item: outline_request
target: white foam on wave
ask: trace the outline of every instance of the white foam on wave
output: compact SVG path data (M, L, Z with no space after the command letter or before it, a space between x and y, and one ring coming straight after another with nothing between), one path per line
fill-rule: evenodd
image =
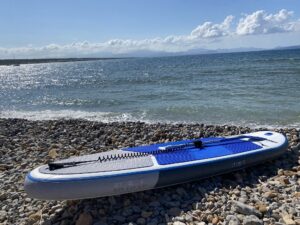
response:
M139 119L134 117L129 113L102 112L93 112L74 110L58 110L54 111L54 110L31 111L22 111L11 110L7 111L0 111L0 118L15 118L33 120L47 120L70 119L83 119L93 121L99 121L109 123L107 122L126 121L138 121Z
M48 120L71 119L82 119L92 121L97 121L106 123L115 122L144 122L150 124L158 123L175 124L181 123L186 124L202 123L209 125L227 125L247 127L254 128L265 128L269 129L284 128L300 128L300 122L295 123L286 125L278 124L274 124L256 123L244 121L237 122L227 121L188 121L181 120L173 121L165 119L163 120L155 120L147 118L148 116L147 112L145 111L138 113L131 113L109 112L98 112L74 110L52 110L30 111L7 110L5 111L0 111L0 118L11 118L26 119L35 121L40 120Z

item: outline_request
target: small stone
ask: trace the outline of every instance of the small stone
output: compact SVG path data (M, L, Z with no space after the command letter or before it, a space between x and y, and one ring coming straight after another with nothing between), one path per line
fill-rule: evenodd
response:
M287 213L284 213L282 216L282 218L285 224L288 225L296 225L296 223L292 218L292 216Z
M296 172L288 170L287 170L282 173L286 176L292 176L296 174Z
M58 225L69 225L70 223L70 221L68 220L62 220L60 224Z
M294 220L297 225L300 225L300 218Z
M125 222L126 218L122 216L118 215L116 215L112 218L115 220L122 223Z
M100 216L104 216L106 213L104 209L99 209L98 212Z
M289 179L287 178L289 177L283 176L279 176L281 177L277 177L276 180L282 185L286 185L290 183Z
M185 217L185 221L190 222L194 221L193 220L193 219L192 215L188 214L186 214Z
M178 221L176 221L172 224L175 225L187 225L185 223Z
M251 216L246 216L243 221L243 225L263 225L263 221L258 218L254 215L249 215Z
M176 221L185 222L185 217L183 216L177 216L173 218L173 221Z
M299 198L300 198L300 192L295 192L294 197Z
M181 209L174 207L168 210L168 214L171 216L177 216L181 214Z
M282 175L284 175L284 170L283 169L279 169L277 172L277 174L281 176Z
M238 218L234 215L228 215L225 220L224 223L224 225L240 225L240 222Z
M41 212L37 212L37 213L32 214L29 216L29 220L33 222L34 223L41 219Z
M277 196L277 193L270 191L266 192L265 192L263 196L266 198L273 198Z
M209 214L206 219L207 219L208 222L211 223L213 219L213 216L210 214Z
M91 225L93 220L91 215L88 213L84 213L80 214L80 215L76 222L76 225Z
M131 202L130 199L126 199L124 202L124 206L129 206Z
M93 224L94 225L106 225L108 224L102 221L99 221ZM128 223L128 225L129 225L129 224Z
M150 211L142 211L141 216L144 218L149 218L153 213Z
M55 159L58 155L57 151L55 150L57 149L52 149L48 152L48 156L53 159Z
M2 193L0 193L0 201L2 201L6 199L7 198L7 194L4 192Z
M143 218L138 218L136 222L137 224L142 225L146 224L146 220Z
M206 225L206 223L204 222L196 222L195 225Z
M159 207L160 206L160 202L156 201L154 201L150 203L149 206L152 207Z
M262 216L261 212L260 212L253 207L237 201L233 201L234 204L232 208L233 211L246 215L255 215L259 217L263 217Z
M198 203L194 203L193 206L194 209L197 210L201 209L201 203L197 202Z
M114 196L110 196L108 199L109 202L112 206L116 204L116 201Z
M217 216L212 219L212 224L217 224L219 222L219 218Z
M3 210L1 210L0 213L0 222L4 221L7 217L7 212Z
M257 207L258 209L261 213L265 214L267 211L268 210L266 205L261 203L260 205L259 203Z

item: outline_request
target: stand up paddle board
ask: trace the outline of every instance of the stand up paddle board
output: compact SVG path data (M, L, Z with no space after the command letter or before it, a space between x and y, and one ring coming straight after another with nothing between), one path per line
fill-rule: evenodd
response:
M135 147L82 156L51 162L47 165L43 165L35 169L28 174L25 181L25 190L29 197L40 199L57 200L93 198L104 196L109 196L152 189L162 187L173 185L220 174L236 170L275 158L284 152L288 146L288 141L282 134L271 131L261 131L258 132L228 137L201 138L201 139L188 140Z

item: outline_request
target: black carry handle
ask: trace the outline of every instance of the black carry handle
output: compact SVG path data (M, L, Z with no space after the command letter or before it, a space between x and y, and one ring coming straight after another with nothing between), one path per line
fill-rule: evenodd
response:
M98 159L96 160L82 161L66 162L49 162L48 165L50 171L52 171L58 169L62 169L62 168L75 166L79 164L86 163L94 162L98 161Z

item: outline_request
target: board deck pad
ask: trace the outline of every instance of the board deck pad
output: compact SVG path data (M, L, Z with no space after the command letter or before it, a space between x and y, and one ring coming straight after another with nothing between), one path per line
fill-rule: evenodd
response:
M193 147L183 149L172 152L161 153L154 156L155 157L159 165L165 165L177 163L187 162L197 160L201 160L206 159L215 158L228 155L232 155L249 151L256 150L262 148L261 146L254 143L250 141L240 140L229 140L229 141L211 144L212 145L200 149ZM187 140L185 141L171 142L160 144L156 144L148 146L142 146L130 148L123 149L123 150L137 152L150 152L156 150L161 147L172 145L177 145L191 143L196 140ZM224 140L224 138L204 138L200 140L204 143L211 141L217 141Z
M62 168L55 170L49 170L48 164L40 168L40 172L47 174L81 174L86 173L105 172L125 170L132 169L149 167L153 166L153 162L150 155L143 156L131 158L124 158L116 160L111 160L103 162L85 163L74 166ZM60 163L66 162L65 163L77 161L77 162L89 160L96 160L100 157L111 155L109 156L121 155L124 151L114 150L112 151L93 154L82 156L73 157L66 159L54 161ZM129 153L128 151L123 153Z

